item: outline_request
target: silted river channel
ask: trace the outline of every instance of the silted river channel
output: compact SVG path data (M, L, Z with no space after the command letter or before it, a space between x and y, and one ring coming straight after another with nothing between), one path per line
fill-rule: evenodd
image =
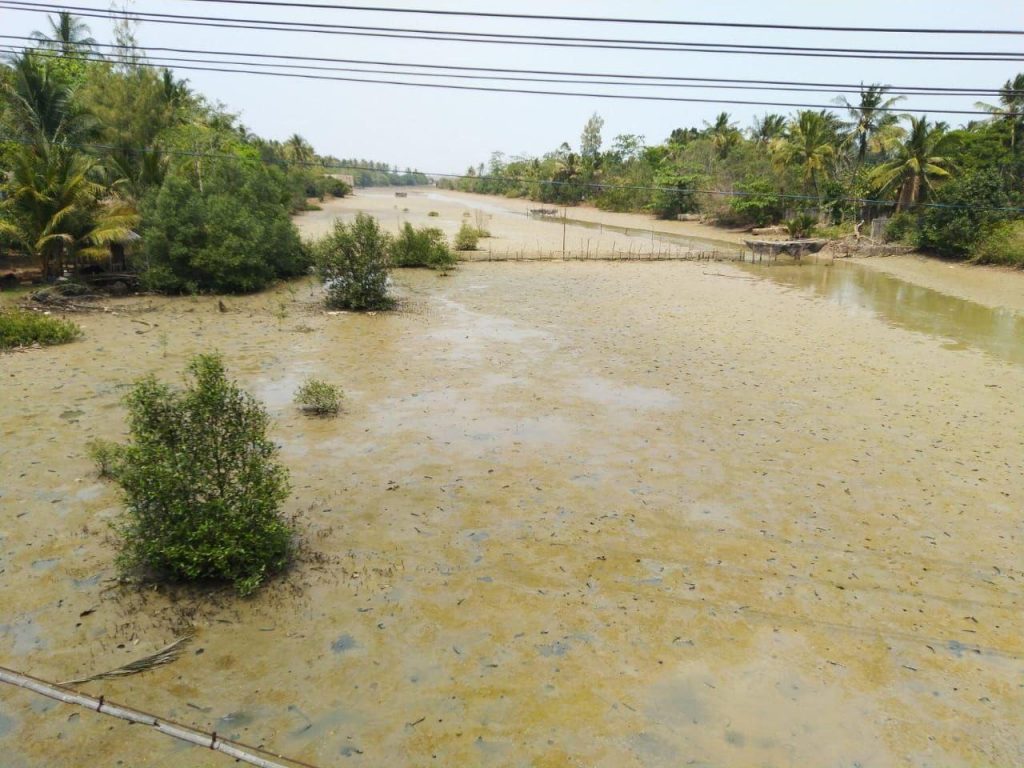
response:
M319 766L1008 766L1024 764L1022 511L1024 499L1024 315L1019 309L968 300L838 259L834 265L754 267L714 261L561 261L465 263L446 275L416 269L393 273L399 311L369 315L323 312L320 288L310 278L249 297L112 298L109 312L77 315L85 336L71 345L0 355L0 665L57 682L120 667L192 633L177 660L142 673L80 684L80 690ZM293 569L247 600L225 593L179 594L118 584L110 525L123 507L115 487L99 479L85 451L89 440L124 438L126 387L149 372L176 384L191 354L219 349L233 378L265 404L293 486L285 512L297 515L305 549ZM10 768L50 765L221 766L228 758L119 721L5 686L0 692L0 764ZM371 190L302 217L300 227L312 234L365 209L388 225L433 223L451 234L478 209L452 192L436 197ZM563 227L531 219L497 199L485 215L494 248L557 250ZM345 408L337 419L310 419L293 406L294 390L309 375L340 384ZM580 241L594 230L566 222L566 238ZM612 232L618 246L644 237Z

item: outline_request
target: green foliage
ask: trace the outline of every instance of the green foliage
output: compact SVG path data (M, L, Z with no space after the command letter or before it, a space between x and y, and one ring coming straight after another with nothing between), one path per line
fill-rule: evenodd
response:
M21 309L0 310L0 350L28 346L35 344L46 346L70 342L81 336L81 329L74 323L68 320Z
M297 405L307 413L323 416L337 415L341 407L342 393L341 388L318 379L310 378L305 381L297 391L294 400Z
M800 213L785 222L785 227L790 238L799 239L809 237L814 230L817 222L814 216L806 213Z
M902 212L892 216L887 224L885 232L885 239L892 242L898 242L913 246L917 246L918 222L918 215Z
M456 259L448 245L443 232L439 229L426 227L414 229L411 224L406 223L392 245L391 256L393 267L427 267L433 269L446 269L456 264Z
M214 163L205 168L202 185L188 168L169 174L157 192L148 197L143 207L143 225L146 231L142 260L144 282L153 290L171 293L219 292L240 293L260 290L276 279L299 275L309 269L309 257L288 214L288 191L279 172L252 159Z
M138 381L126 399L129 414L130 442L113 453L113 476L123 489L128 508L116 528L122 540L121 566L140 569L159 579L194 581L228 581L243 595L252 592L267 576L285 566L292 552L292 530L279 511L289 491L287 470L275 461L277 448L266 436L268 417L261 405L227 378L221 359L215 355L198 355L188 365L190 380L184 391L176 391L151 376Z
M931 250L941 255L960 258L970 255L976 243L984 239L996 225L1007 218L1008 214L1004 209L1010 206L1010 198L1002 176L993 169L966 173L952 180L940 188L934 199L935 206L927 208L922 214L918 239L919 247Z
M698 209L697 196L706 181L702 176L694 174L681 175L671 172L661 172L655 179L655 185L660 188L655 194L650 207L652 212L660 219L676 219L679 214L696 212Z
M396 301L388 295L388 285L392 239L382 230L376 218L360 213L350 226L336 220L333 231L314 246L314 257L318 273L325 284L327 294L326 303L329 308L360 311L393 309Z
M735 190L738 194L730 199L729 204L732 211L742 223L750 224L757 227L762 227L778 223L784 217L785 207L782 199L774 189L770 181L766 179L753 179L744 183L737 184Z
M472 251L478 249L479 230L467 221L463 221L453 243L456 251Z
M428 217L436 218L440 215L438 211L429 211L428 213Z
M974 246L971 252L973 262L987 264L999 264L1024 268L1024 219L1010 222L1004 222L994 227L979 241Z
M345 182L337 179L331 179L327 185L327 190L334 198L343 198L349 196L352 192L352 187Z

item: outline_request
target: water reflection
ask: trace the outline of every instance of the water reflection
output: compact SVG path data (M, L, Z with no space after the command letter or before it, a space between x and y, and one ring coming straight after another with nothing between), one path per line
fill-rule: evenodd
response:
M1024 364L1024 316L1006 308L991 308L904 281L890 275L852 263L837 262L834 266L807 264L800 266L745 266L748 271L778 283L796 288L810 290L855 312L869 312L896 326L949 339L951 349L977 348L1010 363Z

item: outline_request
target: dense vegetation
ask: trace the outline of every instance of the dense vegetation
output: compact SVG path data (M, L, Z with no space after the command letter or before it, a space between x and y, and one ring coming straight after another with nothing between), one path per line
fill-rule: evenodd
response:
M176 391L150 376L138 382L128 396L130 442L123 446L99 445L92 450L103 471L122 485L128 508L119 528L123 543L121 561L126 568L138 568L159 578L190 581L228 581L243 595L252 591L268 576L285 565L292 551L292 529L280 514L280 506L288 494L288 472L274 460L278 449L266 436L268 417L260 404L227 379L221 359L214 355L199 355L187 366L191 380L185 391Z
M339 159L329 156L322 159L324 163L332 173L351 175L357 187L386 186L404 186L425 185L430 183L430 179L423 173L407 168L401 172L397 167L373 161L360 159Z
M391 249L391 260L394 267L424 267L442 270L454 266L456 259L442 231L438 228L426 227L415 228L407 221L396 238L394 238Z
M332 416L338 414L341 408L342 396L342 390L337 386L316 378L309 378L298 389L294 398L295 403L306 413L319 416Z
M34 258L48 279L89 261L109 265L112 245L128 247L130 267L141 271L148 288L171 292L259 290L273 280L304 272L310 263L288 215L307 206L307 199L349 194L350 186L323 169L341 162L321 156L298 134L282 142L256 137L223 106L211 103L168 71L141 65L145 53L136 44L133 24L127 15L116 29L117 55L105 58L99 54L85 24L62 12L33 47L0 64L0 248L12 248ZM402 173L386 183L414 183Z
M948 257L1024 262L1024 253L1012 249L1020 243L1021 209L1024 205L1024 78L1023 73L1004 83L998 105L980 105L993 116L954 130L943 122L897 114L894 110L901 97L890 97L886 85L864 86L856 103L839 100L840 109L763 115L744 131L725 113L702 127L677 128L663 143L648 146L641 135L619 135L603 149L601 118L595 114L584 126L578 150L566 143L541 157L492 155L489 164L469 168L464 178L440 184L465 190L569 205L587 202L610 211L649 211L665 219L692 212L727 226L761 226L795 220L805 214L818 223L852 231L854 223L890 215L893 233L908 242Z
M66 343L72 341L81 335L81 329L71 321L35 312L12 308L7 310L0 310L0 350L22 347L38 344L44 346Z

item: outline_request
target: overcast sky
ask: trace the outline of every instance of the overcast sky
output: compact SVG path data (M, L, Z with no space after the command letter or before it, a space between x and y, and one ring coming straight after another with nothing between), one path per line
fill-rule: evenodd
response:
M785 108L623 101L590 98L449 91L375 84L311 81L233 74L180 71L195 89L229 106L251 130L266 137L282 139L298 131L322 153L378 160L431 172L456 172L488 159L491 152L541 154L566 141L577 147L582 126L595 110L605 119L605 146L619 133L642 134L651 143L661 142L675 127L699 126L725 109L745 128L758 113L792 111ZM879 61L671 52L617 51L406 40L250 30L230 30L143 23L137 31L142 45L458 65L710 77L864 83L879 82L903 86L998 87L1024 67L1024 63ZM858 3L732 0L701 4L652 0L577 2L553 0L426 0L352 0L352 4L549 14L859 26L1024 29L1024 2L1017 0L938 1L934 0L862 0ZM266 8L177 0L137 0L129 8L140 11L449 30L709 42L936 50L1024 50L1024 38L742 30L566 22L494 20L368 12ZM831 104L833 94L603 87L604 91ZM26 34L46 27L43 13L0 9L0 28L7 34ZM903 107L971 109L976 98L913 96ZM112 41L110 22L90 18L92 34L101 42ZM76 0L73 5L107 9L107 2ZM570 89L575 86L523 84L542 89ZM971 118L938 115L955 125Z

